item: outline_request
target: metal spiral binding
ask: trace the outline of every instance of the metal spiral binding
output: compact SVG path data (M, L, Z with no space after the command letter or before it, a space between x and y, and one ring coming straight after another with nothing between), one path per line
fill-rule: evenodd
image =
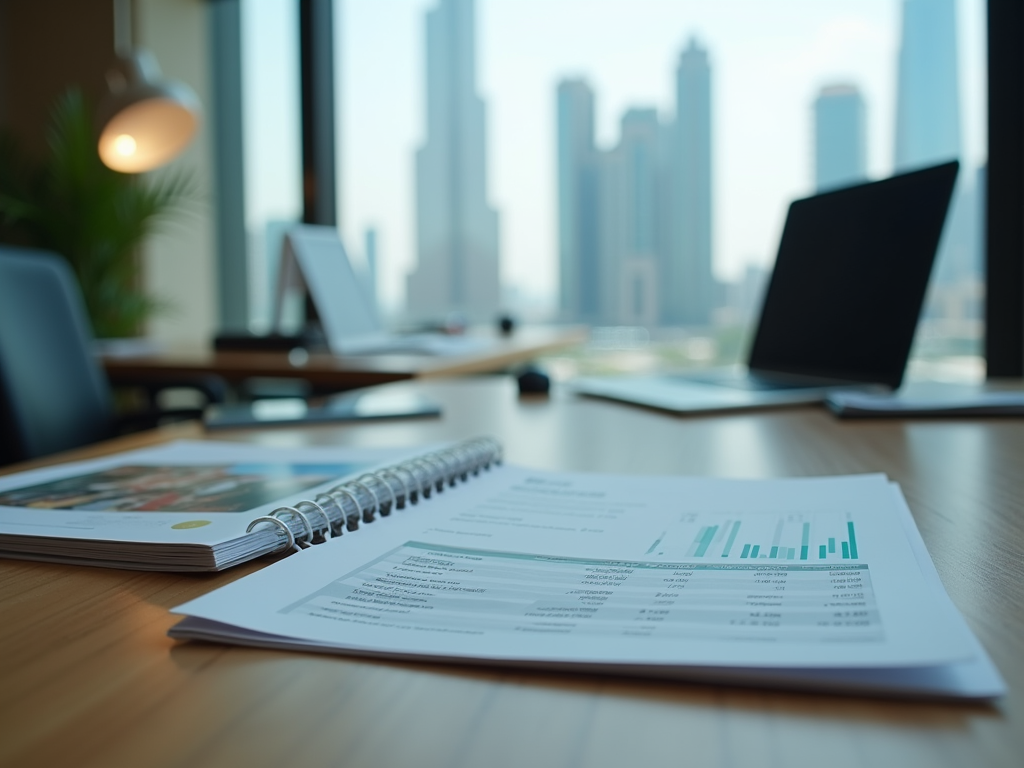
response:
M248 525L247 533L262 526L271 526L283 542L273 552L304 548L357 529L360 523L372 523L379 517L386 517L396 510L402 510L458 484L503 461L501 445L492 438L477 438L443 449L427 453L342 483L316 496L314 500L303 500L292 506L279 507L267 515L256 518Z

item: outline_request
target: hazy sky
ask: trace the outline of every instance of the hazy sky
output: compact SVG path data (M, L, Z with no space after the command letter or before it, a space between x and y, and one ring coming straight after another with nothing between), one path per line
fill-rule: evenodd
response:
M748 262L764 263L772 260L788 201L812 192L812 101L822 85L846 81L860 86L867 106L869 174L887 176L891 165L900 0L477 0L478 87L487 104L490 199L501 215L501 252L503 281L553 301L557 287L557 227L554 90L562 77L586 77L596 94L599 144L608 148L617 140L620 115L631 106L655 106L666 120L674 113L674 70L679 53L692 35L708 49L712 69L715 274L734 278ZM378 227L382 299L393 305L404 293L404 277L415 259L414 154L423 141L424 14L437 0L346 0L342 3L340 60L343 234L351 250L361 255L365 227ZM966 160L973 163L984 157L984 13L982 0L959 0L961 91Z

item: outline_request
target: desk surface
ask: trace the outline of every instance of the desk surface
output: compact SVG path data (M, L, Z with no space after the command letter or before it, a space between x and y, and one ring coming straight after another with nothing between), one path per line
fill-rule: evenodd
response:
M259 563L210 576L156 574L0 560L0 765L163 766L662 766L1020 766L1024 757L1024 564L1024 422L1013 420L836 421L821 408L801 408L721 416L677 417L557 393L552 399L519 399L509 378L392 384L421 389L445 408L443 419L217 434L217 438L280 446L323 444L392 446L491 433L502 439L510 462L563 469L753 477L884 471L900 483L948 591L1008 681L1010 696L995 705L904 702L570 675L378 661L170 641L165 633L176 620L166 609L263 566ZM171 436L200 436L195 425L113 443L123 448Z
M149 355L105 358L103 362L109 377L114 384L172 376L216 374L233 383L255 377L274 377L304 379L319 389L348 389L416 378L433 378L502 371L547 353L585 342L588 332L582 327L532 327L526 326L506 337L493 335L494 345L486 350L464 355L447 356L403 354L348 356L342 357L324 353L295 357L283 352L218 352L208 349L178 350Z

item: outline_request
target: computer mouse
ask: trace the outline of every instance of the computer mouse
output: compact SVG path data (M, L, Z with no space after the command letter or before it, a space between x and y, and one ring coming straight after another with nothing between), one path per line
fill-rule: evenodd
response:
M550 377L537 368L533 367L528 367L518 374L517 379L519 394L547 394L550 390Z

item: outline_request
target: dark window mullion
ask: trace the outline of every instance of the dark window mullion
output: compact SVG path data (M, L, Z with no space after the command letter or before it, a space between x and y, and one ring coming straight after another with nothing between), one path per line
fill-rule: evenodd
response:
M986 201L986 332L985 351L988 377L1024 377L1024 6L1017 0L988 0L988 155Z
M307 223L337 226L335 120L333 0L300 0L300 38L303 184L303 221Z
M211 120L214 146L214 183L216 199L216 235L218 291L218 318L221 331L241 331L247 329L249 321L248 292L248 269L245 220L241 16L240 0L216 0L210 3L210 44L212 88Z

